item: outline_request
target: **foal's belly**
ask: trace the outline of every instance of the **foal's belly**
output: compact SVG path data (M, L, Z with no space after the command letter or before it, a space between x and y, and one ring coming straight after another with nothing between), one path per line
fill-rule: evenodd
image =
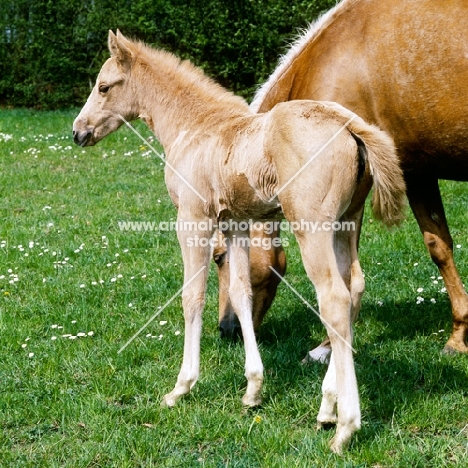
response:
M225 185L226 189L220 196L220 202L219 204L223 211L225 217L229 217L233 219L247 219L258 220L278 218L281 217L281 208L277 199L269 200L262 199L260 194L256 192L249 183L246 176L242 174L237 174L227 180Z

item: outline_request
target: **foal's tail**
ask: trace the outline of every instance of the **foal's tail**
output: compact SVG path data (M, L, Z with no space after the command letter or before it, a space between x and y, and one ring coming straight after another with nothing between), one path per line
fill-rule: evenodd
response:
M397 225L404 219L405 196L406 188L395 147L393 141L388 134L373 125L368 124L359 118L355 118L348 127L358 146L358 151L368 164L374 183L374 189L372 203L372 209L375 217L388 226Z

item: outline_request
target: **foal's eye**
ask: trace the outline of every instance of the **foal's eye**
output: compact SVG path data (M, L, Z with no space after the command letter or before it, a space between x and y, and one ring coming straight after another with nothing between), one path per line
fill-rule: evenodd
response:
M105 94L110 90L110 86L104 85L100 85L99 87L99 91L101 94Z

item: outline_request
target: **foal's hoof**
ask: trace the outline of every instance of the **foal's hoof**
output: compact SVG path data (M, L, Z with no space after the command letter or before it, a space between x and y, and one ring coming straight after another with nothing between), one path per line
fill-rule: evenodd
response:
M330 359L331 351L329 347L322 346L318 346L318 347L308 352L305 358L301 362L302 365L307 365L311 363L317 362L323 364L328 364Z
M171 408L175 406L177 402L177 398L174 397L170 394L166 394L161 402L161 407L163 408L167 407Z
M321 418L320 414L317 418L317 426L316 426L318 430L325 429L323 430L328 430L336 426L337 422L338 419L336 414L334 415L330 414L327 416L322 416Z
M329 444L330 450L334 453L338 455L342 455L344 450L347 448L348 444L344 444L336 439L336 437L333 437Z
M262 404L262 400L261 396L250 396L246 394L246 395L243 396L242 401L243 405L249 407L257 407L261 405Z
M317 430L330 430L336 427L336 421L332 422L333 421L322 421L324 422L317 421Z

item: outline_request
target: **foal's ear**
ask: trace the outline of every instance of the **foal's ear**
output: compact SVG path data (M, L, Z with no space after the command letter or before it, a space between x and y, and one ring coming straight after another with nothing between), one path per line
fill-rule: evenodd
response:
M128 46L129 41L117 30L117 36L109 29L108 45L111 56L116 58L121 65L129 64L132 58L132 53Z

